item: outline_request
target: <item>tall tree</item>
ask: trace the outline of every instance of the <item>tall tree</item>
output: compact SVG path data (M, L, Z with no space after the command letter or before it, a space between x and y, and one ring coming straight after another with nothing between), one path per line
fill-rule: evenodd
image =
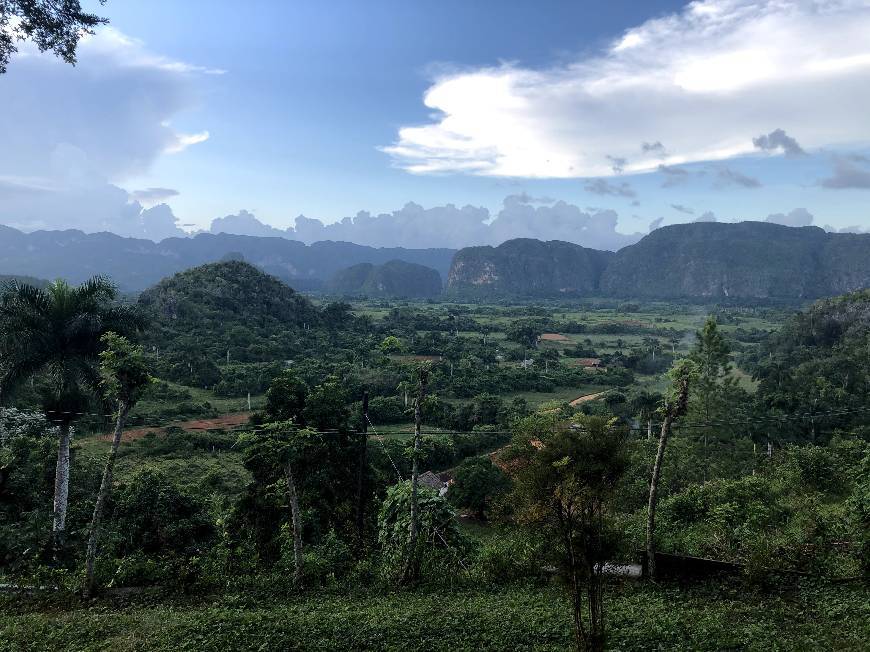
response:
M287 369L274 378L266 392L265 417L269 422L292 421L298 425L304 426L303 413L305 406L308 389L307 385L301 380L293 370Z
M514 502L520 520L536 528L543 528L551 533L550 539L557 550L557 567L568 588L572 605L576 645L578 650L599 651L605 649L605 616L603 566L614 552L616 541L614 529L609 517L611 500L628 464L626 449L627 431L613 419L580 415L575 423L561 422L557 415L534 415L520 424L517 436L506 454L507 465L514 477Z
M96 26L107 23L107 19L83 11L79 0L0 0L0 73L5 73L11 56L17 51L16 41L32 40L41 52L50 51L68 63L76 64L76 48L81 37L85 34L91 34ZM101 5L106 0L99 0Z
M646 551L649 576L654 580L656 575L654 538L655 536L655 515L658 496L658 486L667 443L675 421L685 415L688 408L688 403L690 387L697 374L697 368L691 360L680 360L674 366L669 373L672 380L672 387L665 401L663 412L663 420L649 487L648 509L646 535Z
M253 480L248 489L248 496L243 498L237 506L236 516L245 519L236 523L235 528L240 534L252 535L259 540L258 551L261 559L275 560L280 552L280 526L287 521L287 510L289 506L289 520L293 551L293 583L300 588L303 584L303 541L302 512L303 506L315 513L327 509L328 493L334 490L329 485L342 481L331 473L334 463L327 436L309 429L299 429L292 421L267 424L257 434L246 434L239 437L245 451L244 466L252 472Z
M95 277L80 286L74 287L59 279L43 290L17 282L5 286L0 297L0 396L29 379L39 378L42 404L48 418L58 424L59 435L54 493L54 513L51 545L56 550L64 545L65 540L70 468L70 427L79 415L87 410L90 392L96 392L99 382L97 363L103 334L113 331L127 336L143 325L139 314L132 307L116 305L117 289L107 278Z
M713 422L727 416L734 416L728 398L735 398L736 380L733 375L730 360L730 348L725 338L719 329L715 317L709 316L701 330L697 332L695 345L688 357L696 364L697 370L693 393L697 399L689 405L689 420L703 424L701 429L704 460L704 476L707 477L709 470L709 440L714 434Z
M111 449L104 470L91 522L86 557L86 577L84 592L86 598L90 597L94 587L94 571L101 521L106 502L111 491L114 465L127 416L138 400L146 386L151 382L142 348L131 344L125 337L109 332L100 339L105 347L100 354L102 385L106 396L116 404L116 422Z

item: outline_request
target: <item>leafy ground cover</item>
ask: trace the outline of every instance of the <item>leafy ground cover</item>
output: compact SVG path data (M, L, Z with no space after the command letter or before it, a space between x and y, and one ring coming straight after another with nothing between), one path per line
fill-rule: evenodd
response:
M511 586L492 590L437 590L373 595L328 593L286 598L239 595L196 601L138 598L138 602L119 607L101 601L90 607L64 606L60 597L40 607L7 598L0 619L0 651L80 650L84 651L187 650L388 650L433 648L452 650L563 650L571 648L570 611L558 587ZM769 593L748 592L738 581L733 584L696 586L620 584L613 589L608 616L609 648L620 650L863 650L870 635L870 604L865 586L800 584Z

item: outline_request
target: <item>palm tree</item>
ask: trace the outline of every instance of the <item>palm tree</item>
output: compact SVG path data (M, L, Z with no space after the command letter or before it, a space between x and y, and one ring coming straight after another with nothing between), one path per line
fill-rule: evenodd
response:
M664 397L660 393L643 390L634 395L629 402L631 408L634 413L638 415L641 421L646 423L647 427L647 439L652 440L652 420L653 416L663 401Z
M85 411L99 384L98 357L101 348L100 337L110 330L127 335L141 326L141 319L133 307L116 305L117 289L107 278L95 277L76 288L60 279L42 289L15 281L5 286L0 293L0 396L29 379L38 378L42 405L47 417L58 425L59 436L55 479L51 547L55 553L65 543L70 464L70 425Z

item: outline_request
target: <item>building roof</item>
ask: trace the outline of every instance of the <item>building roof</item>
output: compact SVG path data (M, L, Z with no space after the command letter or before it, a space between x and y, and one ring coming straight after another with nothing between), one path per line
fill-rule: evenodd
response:
M441 489L444 483L442 481L436 474L431 471L427 471L419 475L418 480L420 484L431 488L437 491Z

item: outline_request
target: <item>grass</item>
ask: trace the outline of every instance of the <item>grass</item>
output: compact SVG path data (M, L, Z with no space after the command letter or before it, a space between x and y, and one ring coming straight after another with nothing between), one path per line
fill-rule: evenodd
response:
M150 450L154 444L165 444L172 435L142 438L131 442L122 442L114 472L115 483L124 482L140 470L151 468L163 471L179 485L185 488L199 491L216 489L222 494L232 497L239 496L250 479L250 474L242 464L243 453L235 450L191 450L187 445L163 452ZM107 458L111 442L91 437L77 441L78 455L87 458L96 458L101 466Z
M101 602L87 609L77 604L45 606L9 599L0 616L0 652L61 650L101 651L268 650L425 650L571 650L570 616L564 595L556 586L511 586L495 589L445 589L390 593L317 593L302 597L226 596L211 600L170 599L118 607ZM613 585L608 599L609 649L617 650L863 650L870 635L867 594L863 587L806 585L769 594L747 590L740 583L689 587L627 583Z

